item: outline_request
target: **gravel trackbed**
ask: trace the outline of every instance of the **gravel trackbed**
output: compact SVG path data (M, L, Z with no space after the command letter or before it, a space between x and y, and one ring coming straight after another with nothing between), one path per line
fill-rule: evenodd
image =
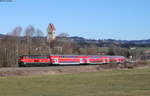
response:
M88 72L96 72L108 69L122 69L133 68L137 66L138 65L133 64L127 65L129 64L105 64L101 65L82 65L76 66L78 65L74 66L57 66L41 67L23 67L7 68L0 68L0 75L1 77L10 76L24 76L41 75L56 74L62 74L66 73L64 74L68 73L66 74L73 73Z

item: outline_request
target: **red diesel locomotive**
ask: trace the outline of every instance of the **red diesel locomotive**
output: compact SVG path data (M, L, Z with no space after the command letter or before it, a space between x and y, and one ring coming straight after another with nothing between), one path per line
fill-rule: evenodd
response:
M39 65L40 66L45 65L49 65L51 61L49 57L50 56L30 56L26 55L24 56L20 56L18 62L19 66L32 66Z
M26 55L24 56L20 56L19 61L18 59L19 66L41 66L45 65L43 66L56 65L64 65L79 64L98 64L113 63L111 62L118 63L124 63L126 60L126 58L122 56L106 56L90 55L59 55L43 56L34 55L32 56Z

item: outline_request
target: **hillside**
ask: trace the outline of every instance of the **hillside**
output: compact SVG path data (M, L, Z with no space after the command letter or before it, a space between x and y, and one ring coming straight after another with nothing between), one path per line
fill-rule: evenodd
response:
M2 34L0 34L0 38L3 38L7 35Z
M98 40L92 39L88 39L81 37L76 37L78 36L74 37L68 37L71 39L75 41L83 44L86 43L92 43L97 44L101 46L107 46L111 44L120 45L123 47L131 47L129 46L133 47L132 46L142 47L146 47L146 46L150 47L150 39L144 40L120 40L110 39Z
M100 46L105 46L103 47L107 46L106 47L111 44L120 45L123 47L133 47L131 46L138 47L150 47L150 39L144 40L122 40L108 39L102 39L104 40L98 39L100 40L92 39L88 39L81 37L75 36L71 36L73 37L65 37L79 43L80 44L96 44ZM8 35L0 34L0 38L3 38L7 36ZM56 37L60 39L62 37ZM21 38L23 38L22 36ZM43 38L45 38L44 36Z

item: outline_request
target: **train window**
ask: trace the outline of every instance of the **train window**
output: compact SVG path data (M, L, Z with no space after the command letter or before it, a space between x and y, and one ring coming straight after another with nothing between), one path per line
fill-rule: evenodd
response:
M61 56L61 58L77 58L77 56Z
M25 58L50 58L47 56L25 56Z
M31 58L28 56L24 56L24 58Z
M23 58L23 56L18 56L21 58Z
M45 59L50 57L44 56L39 56L39 58L45 58Z
M46 56L37 56L37 58L49 58Z
M99 58L101 56L90 56L90 58Z

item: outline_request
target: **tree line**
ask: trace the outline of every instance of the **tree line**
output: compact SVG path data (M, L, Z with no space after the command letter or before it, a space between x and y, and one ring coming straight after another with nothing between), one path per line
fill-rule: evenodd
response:
M17 67L18 65L18 60L19 56L24 55L43 55L58 54L62 54L85 55L98 55L100 46L94 43L83 44L79 44L81 43L75 41L68 38L69 35L65 33L62 33L58 35L56 39L51 41L52 42L48 42L46 37L43 32L39 29L34 28L33 26L29 26L25 29L23 30L21 26L17 27L11 32L8 33L5 37L0 39L0 67ZM137 56L139 56L144 53L141 52L143 51L135 50L130 50L127 48L123 48L117 45L111 44L110 45L107 52L105 52L105 55L121 55L127 57L128 57L131 55L135 58L141 58Z

